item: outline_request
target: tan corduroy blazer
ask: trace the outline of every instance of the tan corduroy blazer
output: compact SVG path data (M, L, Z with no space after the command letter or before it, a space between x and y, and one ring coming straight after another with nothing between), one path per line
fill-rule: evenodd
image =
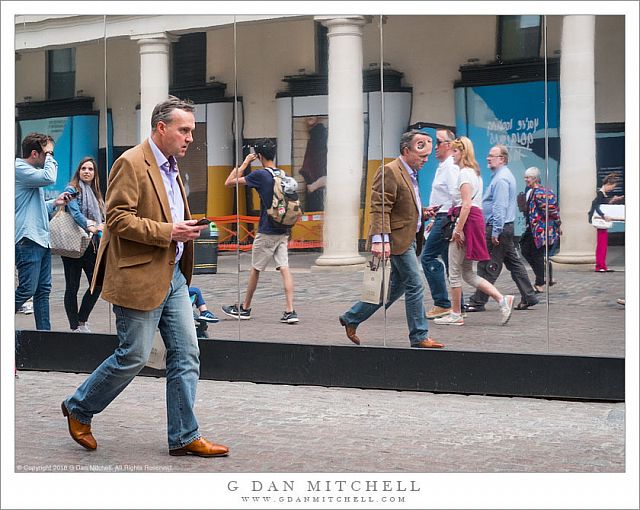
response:
M400 159L396 159L384 166L384 207L383 209L382 180L382 168L379 168L374 177L371 195L369 240L368 245L370 250L371 236L378 234L389 233L392 255L399 255L407 251L412 242L416 240L416 228L419 217L415 192L409 176Z
M172 221L170 206L161 173L148 141L131 148L115 161L109 176L109 183L106 195L106 222L97 257L92 286L102 285L102 298L114 304L129 308L148 311L158 307L167 296L175 265L176 241L171 241ZM181 269L189 284L193 268L193 241L185 242L180 264ZM184 214L185 221L191 217L183 185L178 175L178 182L185 207Z

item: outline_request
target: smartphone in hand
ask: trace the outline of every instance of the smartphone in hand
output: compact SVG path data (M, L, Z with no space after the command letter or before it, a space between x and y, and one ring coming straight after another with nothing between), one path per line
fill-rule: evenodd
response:
M205 217L199 220L195 223L196 226L207 225L211 223L211 222L212 221Z

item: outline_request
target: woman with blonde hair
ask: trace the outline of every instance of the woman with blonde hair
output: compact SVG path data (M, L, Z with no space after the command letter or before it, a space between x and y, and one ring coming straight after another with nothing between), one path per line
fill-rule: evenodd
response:
M457 218L449 248L449 276L452 300L452 309L449 315L434 320L435 324L456 325L464 325L464 320L461 313L462 280L493 298L499 305L502 313L501 324L506 324L510 318L513 309L514 295L503 296L494 285L476 274L473 268L473 261L487 260L491 259L486 247L484 216L482 210L482 199L483 183L471 140L463 136L453 141L451 146L454 162L460 170L450 215Z
M91 157L85 157L80 162L71 180L64 191L78 198L69 202L67 206L69 212L79 226L86 231L94 234L91 242L83 255L79 258L62 257L66 285L64 297L64 304L70 327L73 332L90 332L86 323L102 290L97 286L92 294L89 287L84 294L79 310L77 297L83 270L90 286L92 280L98 247L105 217L105 203L101 192L96 161Z

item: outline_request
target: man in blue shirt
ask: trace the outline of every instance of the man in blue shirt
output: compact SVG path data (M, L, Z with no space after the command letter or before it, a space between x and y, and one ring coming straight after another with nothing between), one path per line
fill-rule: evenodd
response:
M18 286L15 292L15 312L17 313L25 302L33 297L33 310L37 330L50 330L49 299L51 288L51 253L49 245L49 221L55 206L65 204L71 196L64 193L55 198L46 202L43 188L56 182L58 165L53 156L54 143L50 136L39 133L29 133L22 142L22 158L15 159L15 262L18 274Z
M258 140L254 151L247 155L240 167L234 168L225 181L225 186L230 187L240 183L256 190L260 198L260 217L258 231L255 237L252 248L252 265L249 276L245 298L242 303L222 307L222 311L228 316L245 320L251 319L251 302L258 283L260 272L265 270L268 264L273 260L276 268L282 276L285 294L285 310L279 322L290 324L296 324L299 320L293 306L294 281L288 265L288 241L291 228L274 225L266 212L273 200L274 177L268 169L275 172L283 172L276 168L274 163L276 152L276 145L269 139ZM252 172L243 177L245 171L256 158L260 161L264 168Z
M517 251L513 240L517 198L516 181L511 171L507 166L509 157L507 148L503 145L496 145L491 148L487 159L489 167L493 174L491 181L483 196L483 209L486 225L486 241L491 260L478 262L477 269L478 276L484 278L493 284L499 276L504 265L509 271L521 294L521 301L514 309L523 310L538 303L538 301L524 265ZM472 312L484 311L489 296L476 289L465 308L467 312Z

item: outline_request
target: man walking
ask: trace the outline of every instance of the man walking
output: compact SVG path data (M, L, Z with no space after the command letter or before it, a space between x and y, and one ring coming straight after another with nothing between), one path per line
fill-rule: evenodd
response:
M51 287L51 252L49 246L49 221L55 206L67 203L70 197L65 192L53 200L45 201L43 188L56 182L58 165L53 156L54 144L50 136L39 133L29 133L22 142L22 158L15 159L15 260L18 276L18 285L15 291L15 313L17 313L28 300L33 298L33 311L37 330L51 330L49 303Z
M400 156L376 172L372 186L370 213L371 224L369 233L371 250L374 257L391 258L390 292L389 299L385 305L386 309L404 294L406 318L409 330L410 346L418 348L443 348L443 344L435 341L428 336L428 325L423 302L424 288L416 251L416 234L422 235L422 209L417 179L417 172L427 160L432 148L432 139L423 132L413 130L403 134L400 141ZM360 340L356 333L357 326L366 320L383 305L359 301L338 319L345 328L347 336L353 343L360 345Z
M166 387L168 442L169 454L176 456L192 455L210 457L227 455L229 448L212 443L201 437L193 408L199 374L199 352L188 289L193 267L193 241L206 226L195 226L196 220L191 220L183 184L178 173L177 159L185 156L195 127L194 106L171 96L154 107L151 120L152 133L148 139L124 153L112 166L106 197L106 226L98 253L92 287L102 284L102 297L113 304L119 344L113 355L106 359L62 405L62 412L67 417L70 436L85 448L94 451L98 445L91 431L91 419L106 408L126 387L146 364L152 347L155 331L159 329L167 350Z
M459 173L459 169L453 161L451 146L454 136L449 129L437 129L436 134L436 157L440 162L434 176L427 214L433 220L428 226L428 232L421 258L422 267L430 290L434 305L427 313L427 319L433 319L447 315L451 309L451 302L448 295L445 273L445 265L448 273L448 256L449 242L442 237L442 225L452 204L452 197L455 191ZM438 260L439 256L443 262Z
M294 283L288 262L288 243L291 227L280 226L273 223L267 213L267 209L272 205L273 197L274 175L270 172L283 172L275 167L276 146L271 140L263 139L258 141L255 147L255 153L249 153L239 168L234 168L225 181L225 186L230 187L239 184L256 189L260 198L260 217L258 231L255 237L252 248L252 262L245 297L243 303L223 306L222 311L230 317L246 320L251 318L251 303L259 280L260 272L264 271L269 263L273 261L276 269L280 272L283 282L285 297L285 309L279 321L286 324L296 324L299 320L293 306ZM244 176L246 170L254 159L258 159L264 168L252 172Z
M514 240L514 223L516 212L517 195L515 178L507 166L509 158L508 149L503 145L496 145L491 148L487 159L489 167L493 174L491 181L483 197L483 211L486 223L486 237L487 247L492 260L478 262L477 269L478 276L484 278L493 284L499 276L504 265L510 273L521 294L521 301L514 309L523 310L539 303L524 265L515 247ZM484 311L489 297L477 289L464 309L469 312L477 312Z

